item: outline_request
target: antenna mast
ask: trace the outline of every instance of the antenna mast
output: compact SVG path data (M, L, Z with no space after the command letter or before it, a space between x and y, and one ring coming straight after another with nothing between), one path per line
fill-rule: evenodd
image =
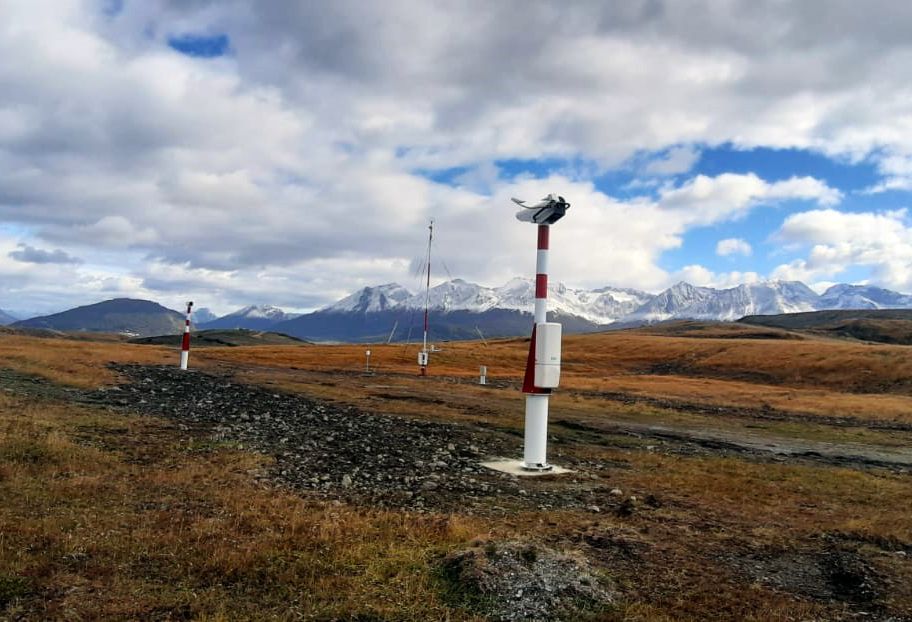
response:
M432 245L434 220L431 219L429 225L429 233L427 253L426 276L426 297L424 313L423 343L421 352L419 353L418 361L421 376L426 376L429 357L428 348L429 304L429 297L431 266L431 251Z

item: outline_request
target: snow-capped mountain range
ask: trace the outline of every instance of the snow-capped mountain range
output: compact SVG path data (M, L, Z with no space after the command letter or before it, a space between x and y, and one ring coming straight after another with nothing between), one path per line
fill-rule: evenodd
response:
M429 308L440 311L466 311L480 313L494 309L529 311L534 303L534 283L531 279L515 278L501 287L491 288L456 279L442 283L430 289L428 295ZM559 283L549 286L549 309L559 313L577 316L597 324L610 324L628 315L653 298L650 294L636 290L606 287L594 290L572 289ZM424 309L426 293L413 294L400 285L393 283L371 287L366 287L319 311L333 313L366 313L398 309Z
M516 278L499 287L488 287L457 279L444 282L425 292L414 293L396 283L365 287L320 310L298 317L271 306L249 306L209 322L195 324L197 328L242 328L277 331L307 339L345 341L384 340L399 327L401 340L414 330L427 296L431 313L431 331L439 338L475 338L479 333L502 336L525 334L534 302L534 282L530 279ZM549 317L564 322L566 332L594 331L612 325L632 325L675 319L721 320L732 321L747 315L766 315L836 309L912 308L912 296L870 286L839 284L819 295L800 281L765 281L724 289L695 286L681 282L658 294L631 289L608 287L593 289L570 288L558 282L549 285Z
M598 325L606 325L618 322L651 322L674 319L735 320L746 315L762 315L834 309L912 308L912 296L870 286L840 284L832 286L820 296L803 283L795 281L765 281L724 289L694 286L682 281L657 295L637 290L606 287L592 290L571 288L559 283L549 285L549 310L559 314L576 316ZM455 279L429 289L429 307L434 310L447 312L459 310L480 313L493 309L504 309L528 312L533 307L534 285L531 279L516 278L500 287L491 288ZM413 294L400 285L393 283L364 288L319 311L326 313L366 313L403 309L424 309L425 293Z
M212 329L219 328L223 329L244 328L256 330L265 330L277 323L296 318L297 314L289 314L277 307L269 305L252 305L243 308L221 317L206 322L198 321L196 327L203 329Z

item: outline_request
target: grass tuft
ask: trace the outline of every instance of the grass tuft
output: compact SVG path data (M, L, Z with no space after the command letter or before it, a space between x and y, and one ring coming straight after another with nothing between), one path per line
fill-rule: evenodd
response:
M29 581L25 578L13 575L0 574L0 608L4 608L14 601L18 599L24 598L30 594L31 589Z

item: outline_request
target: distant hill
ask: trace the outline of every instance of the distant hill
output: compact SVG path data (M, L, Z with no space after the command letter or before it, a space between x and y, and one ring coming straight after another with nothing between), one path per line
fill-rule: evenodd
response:
M0 325L6 325L11 324L19 320L13 316L1 309L0 310Z
M269 305L252 305L243 308L221 317L204 322L200 319L196 324L199 329L233 329L242 328L254 330L269 330L278 323L297 317L286 313L282 309Z
M133 336L148 336L172 333L177 334L183 329L184 318L180 313L166 308L153 301L119 298L79 307L59 313L16 322L12 326L16 328L33 328L63 331L85 331L118 333Z
M121 334L106 332L73 331L67 332L52 329L4 326L0 326L0 335L9 335L24 336L51 339L62 339L76 341L103 342L108 343L125 342L128 338L128 336Z
M748 316L739 320L740 323L794 330L825 336L901 345L912 345L912 309L879 309L863 310L834 310L766 316Z
M197 331L192 334L192 347L228 347L258 345L283 345L306 344L307 342L291 336L273 332L257 331L246 329L215 329ZM179 346L181 341L181 334L167 334L158 336L132 338L129 343L175 346Z

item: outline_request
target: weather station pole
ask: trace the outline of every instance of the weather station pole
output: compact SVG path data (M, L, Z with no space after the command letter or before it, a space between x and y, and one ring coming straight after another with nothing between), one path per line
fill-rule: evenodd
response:
M431 219L429 225L429 234L427 251L426 274L426 297L424 313L423 342L422 349L418 355L418 363L420 372L420 376L427 376L427 369L429 361L428 339L429 317L429 301L430 297L429 293L430 287L431 263L431 250L432 246L434 221Z
M529 205L525 202L514 198L514 202L524 208L517 215L517 219L537 225L537 247L535 289L534 320L522 391L525 395L524 452L522 466L523 470L541 472L550 471L554 468L547 463L547 430L550 393L559 386L561 354L561 324L547 322L548 262L550 246L550 227L565 215L570 205L560 196L550 194L536 204Z
M187 307L185 323L182 339L182 344L180 358L180 370L187 370L188 366L190 346L190 334L191 320L193 301L187 302Z

